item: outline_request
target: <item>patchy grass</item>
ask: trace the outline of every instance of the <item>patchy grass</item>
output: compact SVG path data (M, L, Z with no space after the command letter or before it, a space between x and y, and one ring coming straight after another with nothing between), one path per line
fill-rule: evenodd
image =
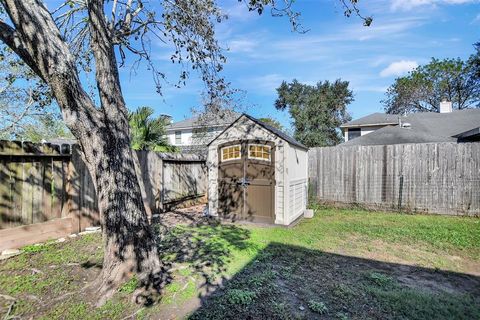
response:
M309 307L311 311L319 314L323 314L327 313L328 309L324 303L323 302L319 302L314 300L310 300L308 303L308 307Z
M160 300L148 308L131 303L131 296L139 283L135 277L124 284L110 301L100 308L93 308L94 302L80 291L95 278L101 268L102 258L100 234L90 234L63 242L24 247L25 254L0 262L0 293L17 299L10 314L22 318L61 319L120 319L131 316L137 319L179 318L188 317L194 319L249 318L302 319L324 317L334 319L366 318L425 319L471 319L480 318L480 220L471 218L411 215L318 207L314 219L304 220L293 228L211 224L164 226L158 224L159 243L163 261L170 266L168 271L170 282L166 283ZM8 310L12 302L0 299L0 317Z
M218 291L208 298L203 306L191 315L192 319L247 318L262 318L303 319L316 318L320 315L330 318L355 319L478 319L480 315L480 282L479 278L452 273L447 273L416 267L399 266L394 264L329 253L278 243L271 243L262 251L269 254L252 261L226 284L225 288ZM271 279L265 285L253 286L250 279L260 276L268 269ZM255 294L249 299L232 299L232 292L243 297L246 292ZM292 273L290 262L298 259L301 261ZM405 277L409 277L411 281L405 281Z
M128 294L132 294L138 286L138 280L135 276L125 283L119 288L119 292Z

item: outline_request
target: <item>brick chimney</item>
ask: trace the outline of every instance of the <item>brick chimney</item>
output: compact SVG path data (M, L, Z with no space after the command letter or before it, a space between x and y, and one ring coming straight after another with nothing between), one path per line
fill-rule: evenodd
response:
M451 113L452 111L452 102L447 100L448 99L443 99L442 103L441 101L440 104L440 113Z

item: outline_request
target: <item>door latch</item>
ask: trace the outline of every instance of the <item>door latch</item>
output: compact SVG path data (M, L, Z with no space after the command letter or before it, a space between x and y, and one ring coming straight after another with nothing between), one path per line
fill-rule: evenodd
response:
M238 179L237 185L239 185L243 187L245 187L249 185L250 185L250 181L247 181L249 180L243 177L239 180Z

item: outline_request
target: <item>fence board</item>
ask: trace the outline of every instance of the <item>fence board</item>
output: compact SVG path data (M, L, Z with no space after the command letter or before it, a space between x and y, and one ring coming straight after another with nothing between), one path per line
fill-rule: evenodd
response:
M309 170L311 194L323 201L363 204L367 206L414 211L445 214L480 215L480 147L480 143L435 143L431 144L405 144L382 146L359 146L314 148L309 151Z
M78 232L91 225L99 223L98 203L93 181L77 148L73 147L71 155L63 155L58 152L59 148L52 146L45 146L28 143L0 141L0 231L22 225L38 224L60 218L71 218L72 231ZM158 213L184 200L201 197L206 194L207 184L205 160L193 155L174 155L143 151L137 152L136 169L140 180L143 200L149 215Z
M72 155L61 154L58 147L28 143L0 141L0 251L7 248L20 247L29 244L65 236L70 233L83 231L87 226L99 224L98 201L92 178L76 147L72 148ZM207 175L205 161L196 155L165 154L143 151L138 151L134 160L141 187L143 200L149 216L163 211L185 201L205 196L207 188Z

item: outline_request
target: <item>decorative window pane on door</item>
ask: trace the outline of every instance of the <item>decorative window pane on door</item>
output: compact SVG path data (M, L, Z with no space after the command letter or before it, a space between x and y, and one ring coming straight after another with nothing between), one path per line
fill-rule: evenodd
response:
M271 160L271 147L267 145L251 144L248 147L248 158L251 159L255 159L269 161Z
M240 159L241 157L241 146L239 145L235 145L231 146L223 147L221 150L221 160L224 161Z

